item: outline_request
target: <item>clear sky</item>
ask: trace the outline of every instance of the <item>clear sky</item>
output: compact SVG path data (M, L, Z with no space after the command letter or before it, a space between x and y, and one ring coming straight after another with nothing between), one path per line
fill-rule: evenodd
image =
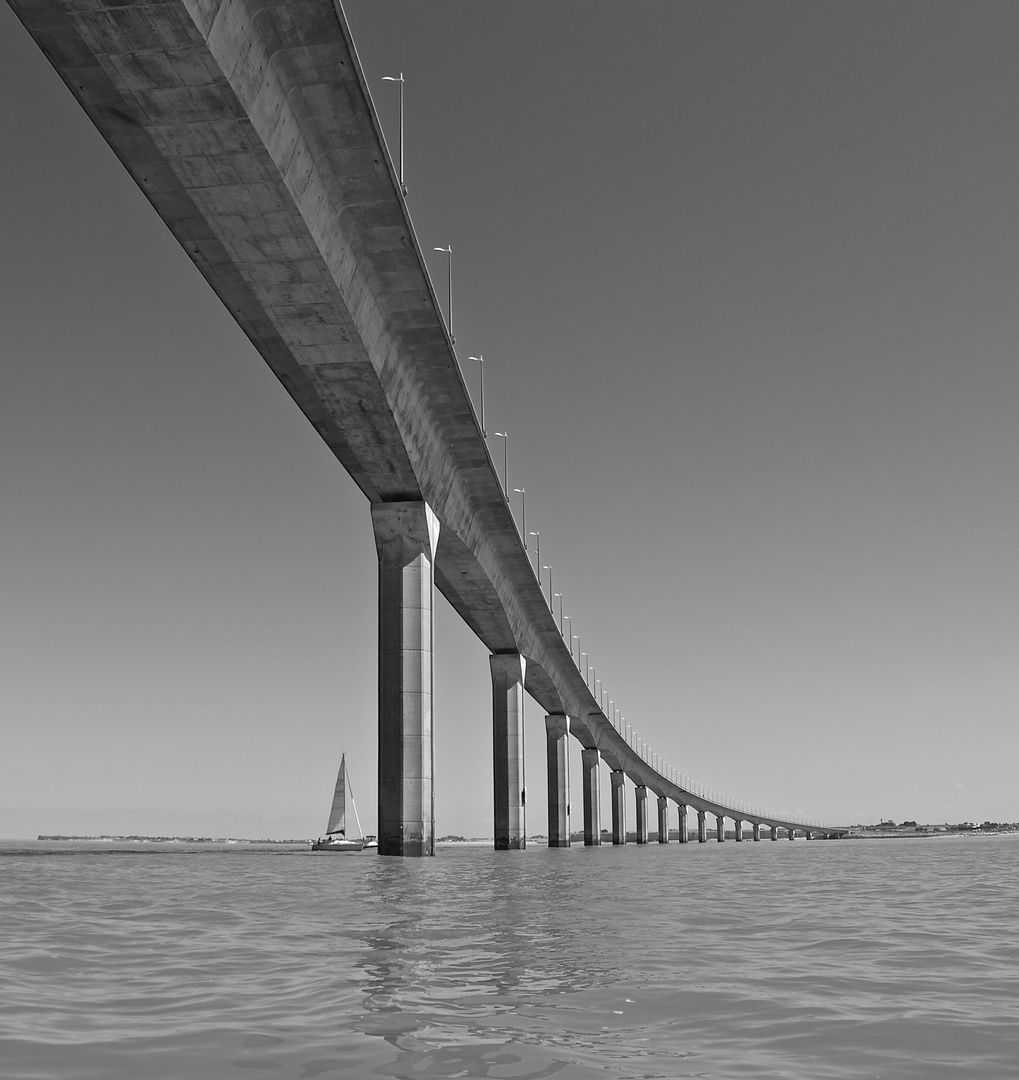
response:
M715 789L765 806L844 820L1019 820L1019 500L1019 213L1018 4L1007 2L514 2L347 0L347 15L391 147L398 146L398 92L381 76L405 73L408 206L443 300L446 262L432 247L452 245L455 335L469 385L478 390L470 355L485 354L487 429L508 431L510 486L526 488L527 529L537 529L574 630L629 724L674 766ZM363 824L374 829L376 760L375 557L368 505L209 290L5 5L0 5L0 214L0 554L0 836L112 831L307 837L322 831L340 752L346 751ZM486 651L439 599L436 651L436 830L491 835L490 695ZM528 704L528 832L546 831L542 711Z

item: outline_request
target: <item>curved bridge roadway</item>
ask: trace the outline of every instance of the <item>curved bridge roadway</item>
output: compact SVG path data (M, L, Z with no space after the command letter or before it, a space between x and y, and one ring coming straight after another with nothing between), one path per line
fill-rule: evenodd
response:
M660 829L669 800L680 805L681 839L686 839L685 807L699 811L700 839L705 838L704 813L715 815L722 840L722 817L785 831L821 831L817 825L723 805L655 770L604 715L561 636L527 556L469 398L341 10L329 0L115 0L8 0L32 36L205 278L371 504L380 562L380 847L391 854L427 854L433 852L431 742L431 581L492 653L495 730L496 846L523 846L522 686L548 713L550 843L569 844L567 732L584 747L585 841L599 843L598 762L602 758L613 772L613 835L624 840L623 775L637 785L637 836L647 838L646 791L658 795Z

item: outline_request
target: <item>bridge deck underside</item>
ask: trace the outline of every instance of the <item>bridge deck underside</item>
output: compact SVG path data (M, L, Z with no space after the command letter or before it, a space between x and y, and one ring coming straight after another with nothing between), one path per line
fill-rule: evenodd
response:
M726 809L674 784L641 759L602 713L566 647L534 576L469 399L345 24L330 0L149 0L126 7L118 0L9 0L19 17L168 227L340 463L372 502L426 500L441 522L435 577L439 589L489 650L527 655L527 689L549 713L567 713L577 738L656 793L707 810Z

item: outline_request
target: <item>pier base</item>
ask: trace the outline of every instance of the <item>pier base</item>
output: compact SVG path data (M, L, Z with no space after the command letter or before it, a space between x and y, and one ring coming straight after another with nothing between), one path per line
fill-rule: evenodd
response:
M582 754L584 833L584 846L597 846L601 844L600 820L600 796L599 753L596 748L584 748Z
M635 789L636 819L636 843L640 845L646 845L648 841L649 830L648 825L647 798L647 787L639 784Z
M525 807L526 803L524 764L524 686L526 661L518 654L497 654L490 657L493 698L493 780L494 802L494 850L517 850L526 847Z
M421 856L434 855L433 735L432 728L433 679L433 568L440 523L424 502L373 504L372 516L379 566L378 850L380 855Z
M565 715L549 715L545 717L546 731L548 812L548 847L570 847L570 837L569 743L569 721Z
M620 770L613 770L610 775L611 789L612 835L612 845L625 845L626 841L625 814L625 774Z

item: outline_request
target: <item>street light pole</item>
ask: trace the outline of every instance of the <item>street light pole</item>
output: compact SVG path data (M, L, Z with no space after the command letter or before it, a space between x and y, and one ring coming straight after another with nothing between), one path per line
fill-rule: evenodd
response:
M554 616L554 609L552 585L552 567L543 564L542 569L548 571L549 575L549 606Z
M400 86L400 116L399 139L399 177L402 194L406 197L407 191L404 174L404 76L401 71L399 78L387 76L381 78L385 81L398 82Z
M561 593L555 593L554 596L560 598L560 604L559 627L561 636L563 636L563 597ZM553 617L554 615L554 607L553 609Z
M434 250L446 253L448 256L448 330L451 344L455 344L455 338L453 334L452 309L451 263L452 252L451 245L444 247L435 247Z
M521 530L525 545L525 553L529 551L528 544L528 534L526 530L526 520L525 489L514 488L514 492L521 494L521 508L522 512L521 523Z
M504 458L503 481L504 496L506 497L507 502L509 502L508 493L509 493L508 484L508 433L502 432L494 432L495 436L504 439Z
M540 532L533 531L528 534L536 537L536 563L538 567L539 587L540 585L540 569L541 565L540 554Z
M487 440L487 434L485 422L485 404L484 381L484 359L482 354L477 357L471 356L468 359L479 363L480 373L480 390L481 412L481 425L483 437Z

